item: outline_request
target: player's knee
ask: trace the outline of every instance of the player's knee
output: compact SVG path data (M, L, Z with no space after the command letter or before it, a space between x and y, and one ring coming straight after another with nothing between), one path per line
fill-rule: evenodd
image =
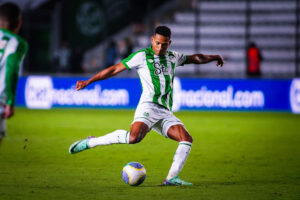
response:
M135 144L140 142L144 138L147 133L149 129L147 125L143 123L139 122L137 122L131 126L131 129L129 139L129 143L131 144Z
M140 142L145 137L145 133L141 130L137 131L139 132L133 131L131 132L129 138L129 143L131 144L135 144Z
M193 143L193 137L190 135L187 136L187 141L191 143Z
M192 143L193 143L193 137L191 135L187 134L185 134L181 139L181 141L186 141Z

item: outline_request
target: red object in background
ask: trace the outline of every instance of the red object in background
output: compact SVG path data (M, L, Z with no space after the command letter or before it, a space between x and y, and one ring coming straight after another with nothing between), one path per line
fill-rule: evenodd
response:
M247 74L250 75L260 75L260 62L262 61L262 57L259 49L253 42L249 47L247 51Z

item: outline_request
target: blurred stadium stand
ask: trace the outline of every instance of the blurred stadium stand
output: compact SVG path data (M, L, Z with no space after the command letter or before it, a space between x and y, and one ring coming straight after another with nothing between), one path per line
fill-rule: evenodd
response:
M261 68L263 76L269 77L290 77L295 75L296 71L296 46L299 48L299 38L297 46L296 43L296 33L299 37L299 25L298 28L298 34L296 29L297 15L297 1L293 0L280 1L276 0L245 1L231 0L221 0L215 1L204 0L200 1L194 1L194 8L187 10L179 10L174 13L174 21L170 23L160 22L171 28L173 33L171 49L188 54L199 52L207 54L222 54L226 60L226 64L223 70L216 70L213 63L199 67L179 68L177 73L188 76L195 74L199 74L205 76L216 76L216 73L223 74L219 76L244 76L246 68L246 47L249 42L255 42L261 50L264 58ZM138 38L140 46L137 49L149 44L148 34Z
M29 42L30 51L25 63L24 74L31 74L36 73L40 74L47 73L58 74L56 65L53 61L54 52L62 42L68 41L73 50L79 45L85 53L83 61L84 72L89 75L105 67L104 62L108 43L113 40L117 43L119 48L124 46L124 39L128 37L132 40L135 50L147 47L150 43L150 38L154 27L160 24L169 26L172 30L172 44L170 49L189 54L195 53L214 54L221 54L227 62L222 70L216 70L214 63L200 66L191 66L177 69L178 76L191 77L195 76L208 77L246 77L246 47L251 42L255 42L260 49L264 58L261 65L262 77L292 77L299 76L300 38L299 34L300 30L300 21L299 0L198 0L166 0L162 1L156 0L117 0L113 1L103 0L80 0L76 1L50 0L25 1L11 0L1 0L0 2L14 1L24 8L24 26L21 33ZM86 2L91 2L100 6L92 11L101 10L98 14L103 22L98 21L103 27L97 35L91 36L84 36L79 34L75 22L78 12ZM132 72L125 72L121 76L137 76ZM115 13L116 9L120 11L122 7L122 12ZM119 55L116 62L122 59Z

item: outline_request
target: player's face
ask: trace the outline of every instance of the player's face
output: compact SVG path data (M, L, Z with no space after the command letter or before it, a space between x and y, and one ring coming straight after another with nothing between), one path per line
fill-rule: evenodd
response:
M165 36L158 34L154 34L156 35L152 36L151 40L152 44L152 48L155 54L159 56L165 55L168 48L171 43L171 41L169 37L165 37Z

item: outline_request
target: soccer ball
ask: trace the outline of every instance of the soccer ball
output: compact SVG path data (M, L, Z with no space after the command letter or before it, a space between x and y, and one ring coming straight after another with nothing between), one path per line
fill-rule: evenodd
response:
M127 164L123 167L122 174L122 178L124 182L132 186L136 186L142 184L146 177L146 171L143 165L137 162L131 162Z

